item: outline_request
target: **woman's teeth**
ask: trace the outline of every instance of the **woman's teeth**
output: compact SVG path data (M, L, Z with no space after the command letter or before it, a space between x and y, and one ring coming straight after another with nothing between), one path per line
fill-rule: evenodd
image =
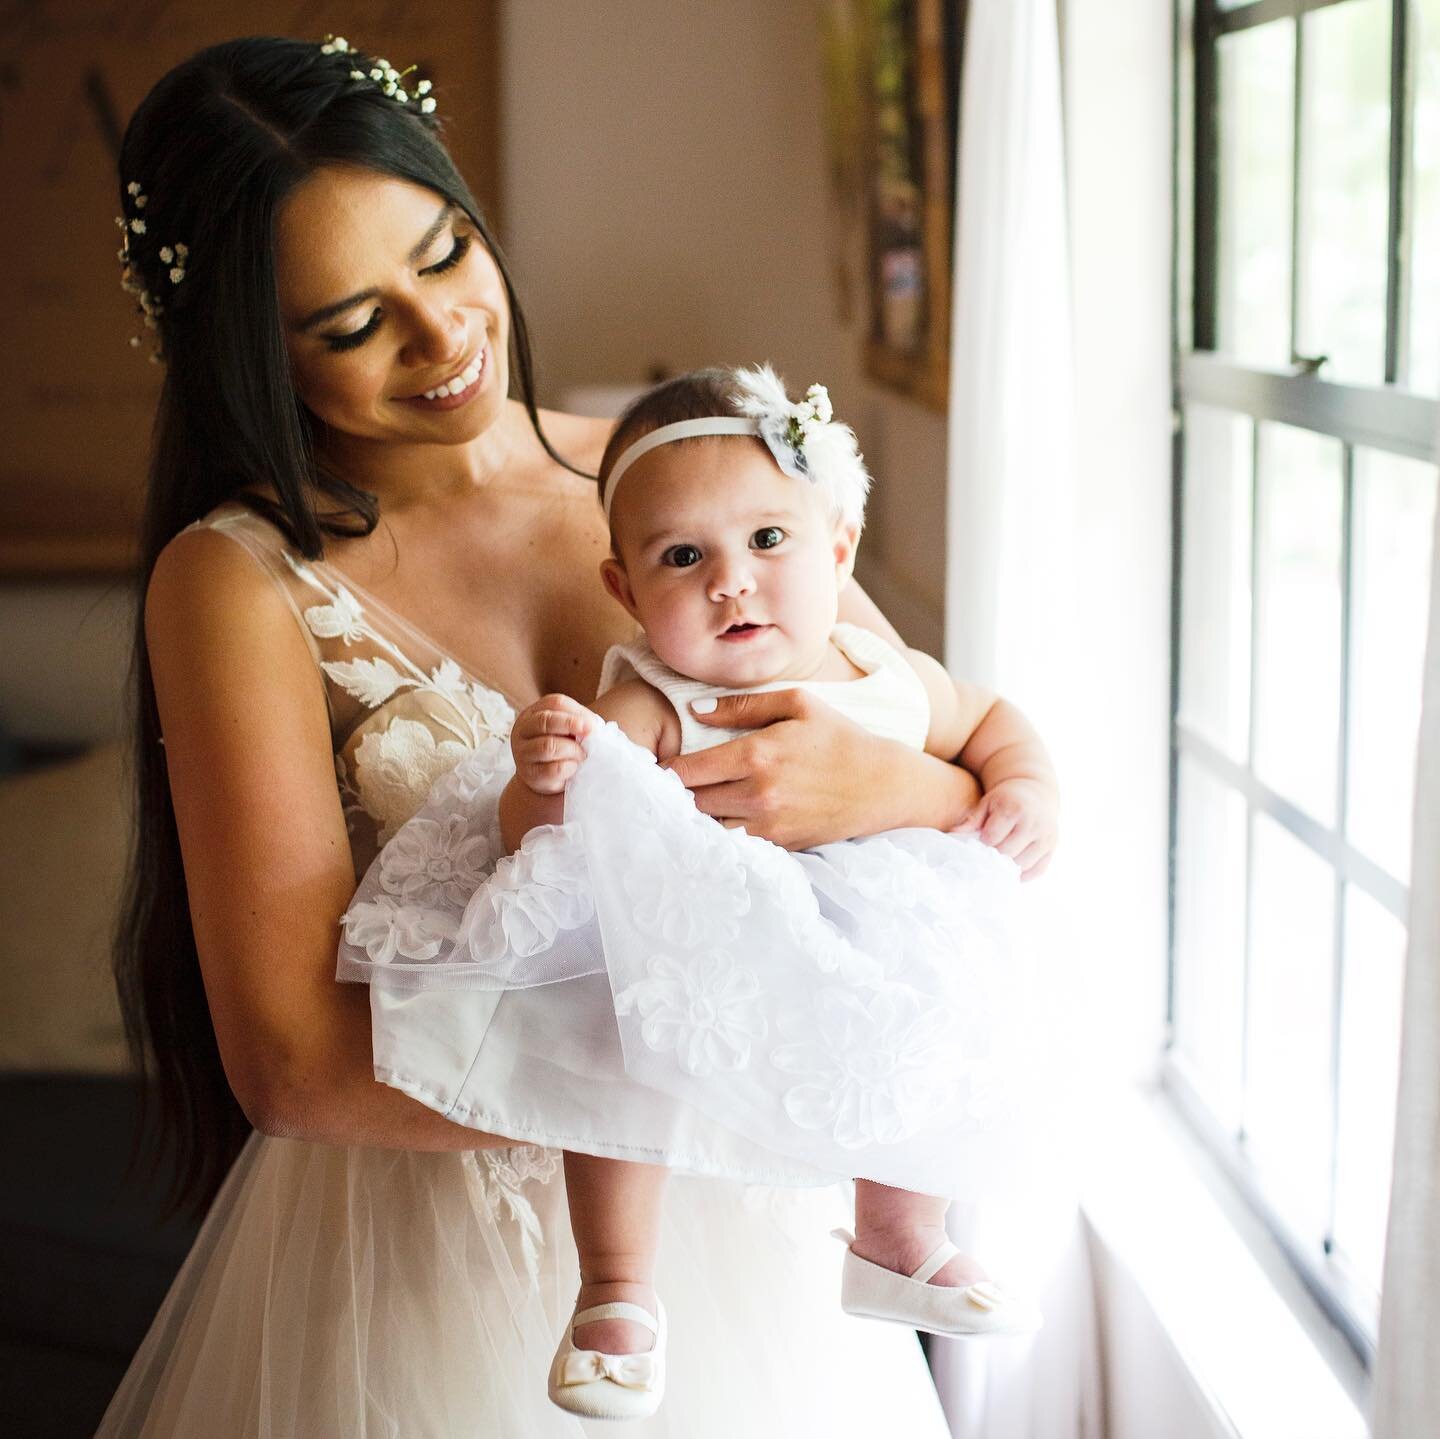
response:
M477 356L461 373L440 386L422 393L424 399L433 400L452 395L456 395L467 389L477 381L483 369L482 356Z

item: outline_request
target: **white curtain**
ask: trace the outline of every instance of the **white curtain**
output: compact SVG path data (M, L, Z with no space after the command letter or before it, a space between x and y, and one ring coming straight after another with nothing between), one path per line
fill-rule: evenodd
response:
M1408 949L1393 1182L1376 1373L1373 1429L1376 1439L1407 1439L1440 1433L1440 1176L1440 885L1440 642L1440 510L1438 506L1418 765Z
M1048 738L1062 735L1073 648L1064 619L1074 605L1066 576L1075 486L1072 359L1060 67L1055 0L970 0L964 41L949 432L946 662L953 672L999 691L1023 706ZM1001 1213L953 1213L953 1237L997 1274L1021 1284L1040 1301L1047 1325L1035 1339L997 1342L931 1341L932 1365L955 1439L1095 1439L1101 1432L1100 1384L1091 1282L1074 1193L1061 1181L1033 1203ZM1043 883L1033 893L1053 910L1060 901Z

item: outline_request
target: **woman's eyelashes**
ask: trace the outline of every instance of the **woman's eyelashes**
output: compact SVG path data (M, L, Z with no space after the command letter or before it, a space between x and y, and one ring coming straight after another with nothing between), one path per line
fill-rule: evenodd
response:
M379 327L382 311L377 307L362 328L350 333L325 337L329 348L335 352L348 351L364 343ZM456 235L451 250L443 259L418 272L423 276L432 276L445 273L461 263L473 245L474 237L467 235Z

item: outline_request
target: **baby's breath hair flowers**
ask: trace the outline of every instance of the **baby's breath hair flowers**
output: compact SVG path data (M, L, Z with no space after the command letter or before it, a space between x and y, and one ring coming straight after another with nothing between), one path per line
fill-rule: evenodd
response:
M434 113L436 102L431 94L432 82L427 79L417 81L412 91L403 87L402 82L417 68L414 64L402 71L395 69L384 57L368 61L342 36L327 35L319 48L324 55L350 55L356 67L349 70L349 78L356 81L370 81L378 85L384 94L404 106L415 100L421 113Z
M139 213L147 207L148 197L139 181L129 181L125 188L127 207L138 213L128 216L123 214L116 217L115 223L122 232L122 243L116 254L121 267L121 287L136 300L137 310L146 328L158 332L159 317L164 311L164 304L145 286L137 255L132 250L132 238L148 236L147 224ZM188 245L178 243L159 246L158 257L171 284L178 285L184 280ZM161 346L157 343L150 357L152 362L159 363L162 357ZM131 346L138 348L143 342L143 335L133 335L130 340Z

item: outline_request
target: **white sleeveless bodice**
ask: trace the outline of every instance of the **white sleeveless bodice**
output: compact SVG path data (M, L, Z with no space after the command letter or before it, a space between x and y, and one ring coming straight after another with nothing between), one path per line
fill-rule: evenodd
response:
M675 710L681 729L682 754L719 745L751 731L708 725L695 719L689 705L697 699L798 688L812 693L871 733L923 749L931 722L928 694L915 670L895 648L869 630L843 622L832 630L831 641L865 675L850 681L778 681L740 690L713 686L677 673L658 658L643 635L629 644L612 647L605 658L600 684L601 693L636 675L664 694Z

